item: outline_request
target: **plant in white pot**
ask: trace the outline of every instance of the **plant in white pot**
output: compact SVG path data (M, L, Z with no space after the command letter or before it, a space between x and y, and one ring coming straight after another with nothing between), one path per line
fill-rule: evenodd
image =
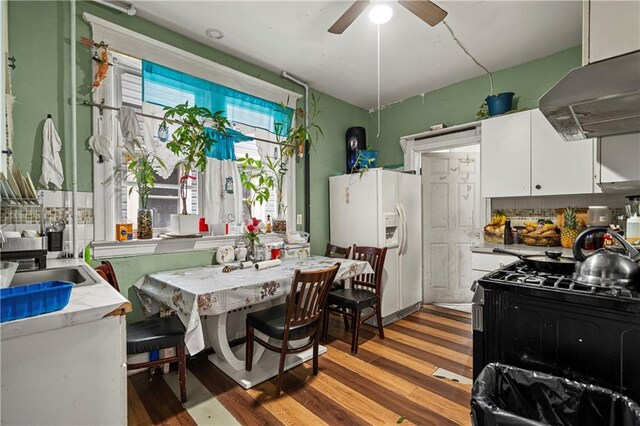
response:
M319 113L317 106L318 99L312 95L310 113L305 112L301 107L295 110L287 109L285 105L280 105L283 109L288 110L291 126L279 122L275 123L274 128L278 149L275 149L271 155L265 155L262 160L251 159L248 155L237 160L242 166L240 174L243 186L247 188L254 194L252 199L248 200L249 204L256 201L261 204L269 199L271 190L275 188L276 198L276 216L273 221L273 232L286 232L286 222L285 215L287 207L284 201L284 178L289 168L292 159L296 156L303 157L305 149L305 141L310 147L318 136L323 134L321 127L315 122Z
M170 150L180 158L178 165L183 167L180 182L181 214L171 215L171 229L174 234L183 235L194 234L198 232L198 214L188 214L187 207L187 192L189 179L193 179L192 172L204 172L207 162L206 151L215 142L206 128L211 128L224 134L229 123L221 110L213 114L209 109L195 105L191 106L187 103L165 108L164 125L171 123L176 123L180 126L175 129L167 146Z

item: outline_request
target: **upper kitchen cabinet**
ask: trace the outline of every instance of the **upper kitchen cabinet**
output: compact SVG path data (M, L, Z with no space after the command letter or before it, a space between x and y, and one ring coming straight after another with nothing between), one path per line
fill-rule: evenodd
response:
M486 120L482 122L481 156L481 190L483 198L502 197L525 196L531 195L531 138L530 111L526 111Z
M593 148L594 140L565 141L558 133L544 116L539 109L531 110L531 173L532 195L541 195L586 194L593 192Z
M634 134L618 135L601 138L598 144L598 160L596 164L596 178L600 187L604 192L617 191L625 191L636 190L640 188L640 134Z
M481 163L482 197L489 198L523 196L539 196L593 193L594 171L594 140L564 141L546 119L540 111L536 109L482 121Z
M599 1L585 0L583 8L583 65L599 61L635 51L640 50L640 1Z

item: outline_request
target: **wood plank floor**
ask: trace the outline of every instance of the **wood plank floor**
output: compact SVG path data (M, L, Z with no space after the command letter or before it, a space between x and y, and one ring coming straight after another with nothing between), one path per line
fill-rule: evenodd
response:
M197 356L188 360L188 403L182 406L177 397L177 379L175 374L150 376L147 372L128 377L128 419L130 425L164 424L169 425L207 424L212 425L242 424L247 425L306 425L325 424L332 425L397 424L402 417L402 425L470 425L469 406L471 385L445 378L450 372L471 379L472 354L470 314L426 304L420 311L385 328L385 340L379 338L372 327L363 326L358 356L350 356L350 334L344 331L341 321L332 320L327 344L328 352L320 358L318 376L312 376L310 361L286 373L283 394L277 400L273 397L275 386L273 379L249 390L244 390L209 362L206 357Z

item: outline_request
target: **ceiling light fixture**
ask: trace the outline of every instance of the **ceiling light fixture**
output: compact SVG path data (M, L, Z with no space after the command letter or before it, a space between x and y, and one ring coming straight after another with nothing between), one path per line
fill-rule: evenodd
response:
M208 28L205 30L205 34L210 38L216 40L221 40L224 36L223 32L215 28Z
M393 9L389 5L383 4L378 4L371 8L369 15L371 22L378 25L386 23L390 20L393 15Z

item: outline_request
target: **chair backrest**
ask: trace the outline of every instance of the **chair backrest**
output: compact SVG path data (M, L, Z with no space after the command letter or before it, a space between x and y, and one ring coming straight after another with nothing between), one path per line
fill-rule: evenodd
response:
M352 283L353 287L364 287L372 289L375 291L376 295L380 297L382 292L382 286L381 284L385 258L386 258L387 248L367 247L354 245L353 250L353 259L358 260L367 261L371 266L374 272L367 274L362 274L353 278Z
M330 243L327 243L325 253L325 257L344 259L349 259L351 254L352 246L346 247L342 247L334 245Z
M306 325L320 318L328 297L329 290L334 281L341 263L337 263L330 268L315 271L303 272L296 270L292 284L290 296L288 300L287 313L285 324L285 335L288 335L288 329L292 326Z
M100 275L108 282L109 282L116 291L120 292L118 281L117 281L114 269L113 270L112 264L108 261L102 261L100 265L94 268L98 273Z

